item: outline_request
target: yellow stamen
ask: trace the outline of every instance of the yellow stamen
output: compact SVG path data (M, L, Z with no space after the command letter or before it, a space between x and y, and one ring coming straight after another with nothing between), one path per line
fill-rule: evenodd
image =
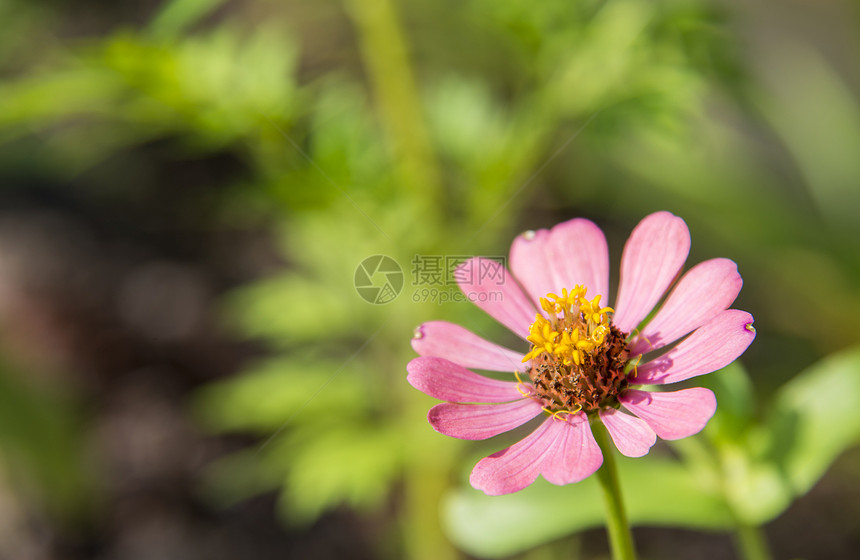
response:
M632 370L631 378L634 379L638 376L638 366L642 359L642 355L638 355L635 359L630 361L625 368L625 372L628 373Z
M600 324L604 323L606 314L610 312L614 312L614 309L607 307L600 307L600 303L601 295L598 295L590 301L586 300L581 304L581 308L584 318L591 323Z
M591 336L591 340L595 346L599 346L603 344L606 336L610 329L607 325L602 324L595 328Z
M581 411L582 407L579 404L574 410L564 409L553 411L545 407L541 409L552 417L559 420L566 421L568 417L577 413ZM565 414L565 417L560 416Z
M541 308L545 311L549 313L555 313L557 307L555 303L551 302L546 298L540 298Z
M522 387L529 387L522 380L520 376L518 371L514 371L515 376L517 380L517 384L516 388L521 395L526 398L530 397L532 395L526 390Z
M587 289L579 284L571 290L563 289L561 295L549 292L545 298L540 298L540 306L547 316L537 314L534 322L530 327L527 339L533 346L523 359L523 362L545 355L557 363L567 366L582 364L585 353L592 353L602 345L610 331L608 314L614 312L613 308L600 306L601 295L597 295L591 300L586 299Z

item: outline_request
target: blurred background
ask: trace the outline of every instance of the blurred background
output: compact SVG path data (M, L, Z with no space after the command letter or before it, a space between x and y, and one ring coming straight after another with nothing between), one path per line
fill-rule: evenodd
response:
M736 260L746 283L736 306L755 315L758 337L740 363L708 377L721 409L704 434L674 447L659 443L648 458L621 469L642 558L751 558L764 540L776 558L854 558L860 543L860 161L860 9L849 0L468 0L140 0L133 2L0 0L0 463L0 557L20 560L298 558L344 559L607 558L601 502L590 482L559 489L543 483L515 496L489 500L467 485L473 461L514 441L462 442L435 434L424 418L433 401L405 383L413 327L433 318L456 321L494 340L517 343L469 302L448 302L454 287L425 292L415 278L415 256L506 255L514 235L582 215L608 233L614 284L624 239L642 216L665 209L685 218L694 238L690 264L719 255ZM355 290L356 270L365 256L391 256L405 272L401 294L388 303L370 304Z

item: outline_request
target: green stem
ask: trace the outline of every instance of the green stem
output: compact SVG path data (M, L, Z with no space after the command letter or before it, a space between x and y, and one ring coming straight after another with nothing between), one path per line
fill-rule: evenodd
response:
M426 396L415 390L407 383L397 383L399 402L404 404L402 417L398 419L404 438L404 448L401 452L408 458L403 478L402 509L398 521L401 532L403 551L396 557L411 560L456 560L460 556L443 531L440 513L440 497L450 486L450 475L457 451L457 447L428 430L425 418L428 403Z
M376 99L376 104L394 154L398 173L403 187L410 191L415 200L422 200L424 206L421 210L425 220L435 215L442 203L441 179L429 133L426 128L419 92L408 54L406 38L396 12L396 0L346 0L344 5L356 26L363 59Z
M603 454L603 464L597 472L597 477L602 487L607 513L607 527L613 560L635 560L636 556L629 524L624 510L614 453L614 447L604 426L599 420L593 419L592 428L596 440Z
M754 526L739 524L735 532L735 541L740 557L746 560L771 560L772 556L768 545L764 535L760 528Z

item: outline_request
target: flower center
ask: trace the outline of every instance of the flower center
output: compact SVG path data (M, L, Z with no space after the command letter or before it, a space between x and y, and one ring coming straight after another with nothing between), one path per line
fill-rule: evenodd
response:
M536 394L549 412L594 411L607 406L617 406L619 394L627 387L627 378L624 370L628 357L626 335L611 324L610 314L614 312L612 308L600 306L601 294L588 301L585 287L577 286L569 292L565 288L560 295L552 293L539 300L546 315L537 314L527 339L532 344L530 352L524 357L523 362L531 360L529 375Z

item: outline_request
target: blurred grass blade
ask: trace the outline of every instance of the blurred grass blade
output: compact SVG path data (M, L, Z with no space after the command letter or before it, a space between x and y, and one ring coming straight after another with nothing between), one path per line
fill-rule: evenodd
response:
M857 156L860 145L860 108L852 91L823 58L813 51L796 47L784 47L773 58L771 75L775 83L774 96L761 100L760 106L798 164L807 182L810 194L821 212L831 221L847 228L857 229L856 210L860 201L860 192L857 188L857 178L860 174L860 160Z
M167 38L175 36L219 6L225 0L175 0L166 3L150 24L150 29L153 34L162 38Z

